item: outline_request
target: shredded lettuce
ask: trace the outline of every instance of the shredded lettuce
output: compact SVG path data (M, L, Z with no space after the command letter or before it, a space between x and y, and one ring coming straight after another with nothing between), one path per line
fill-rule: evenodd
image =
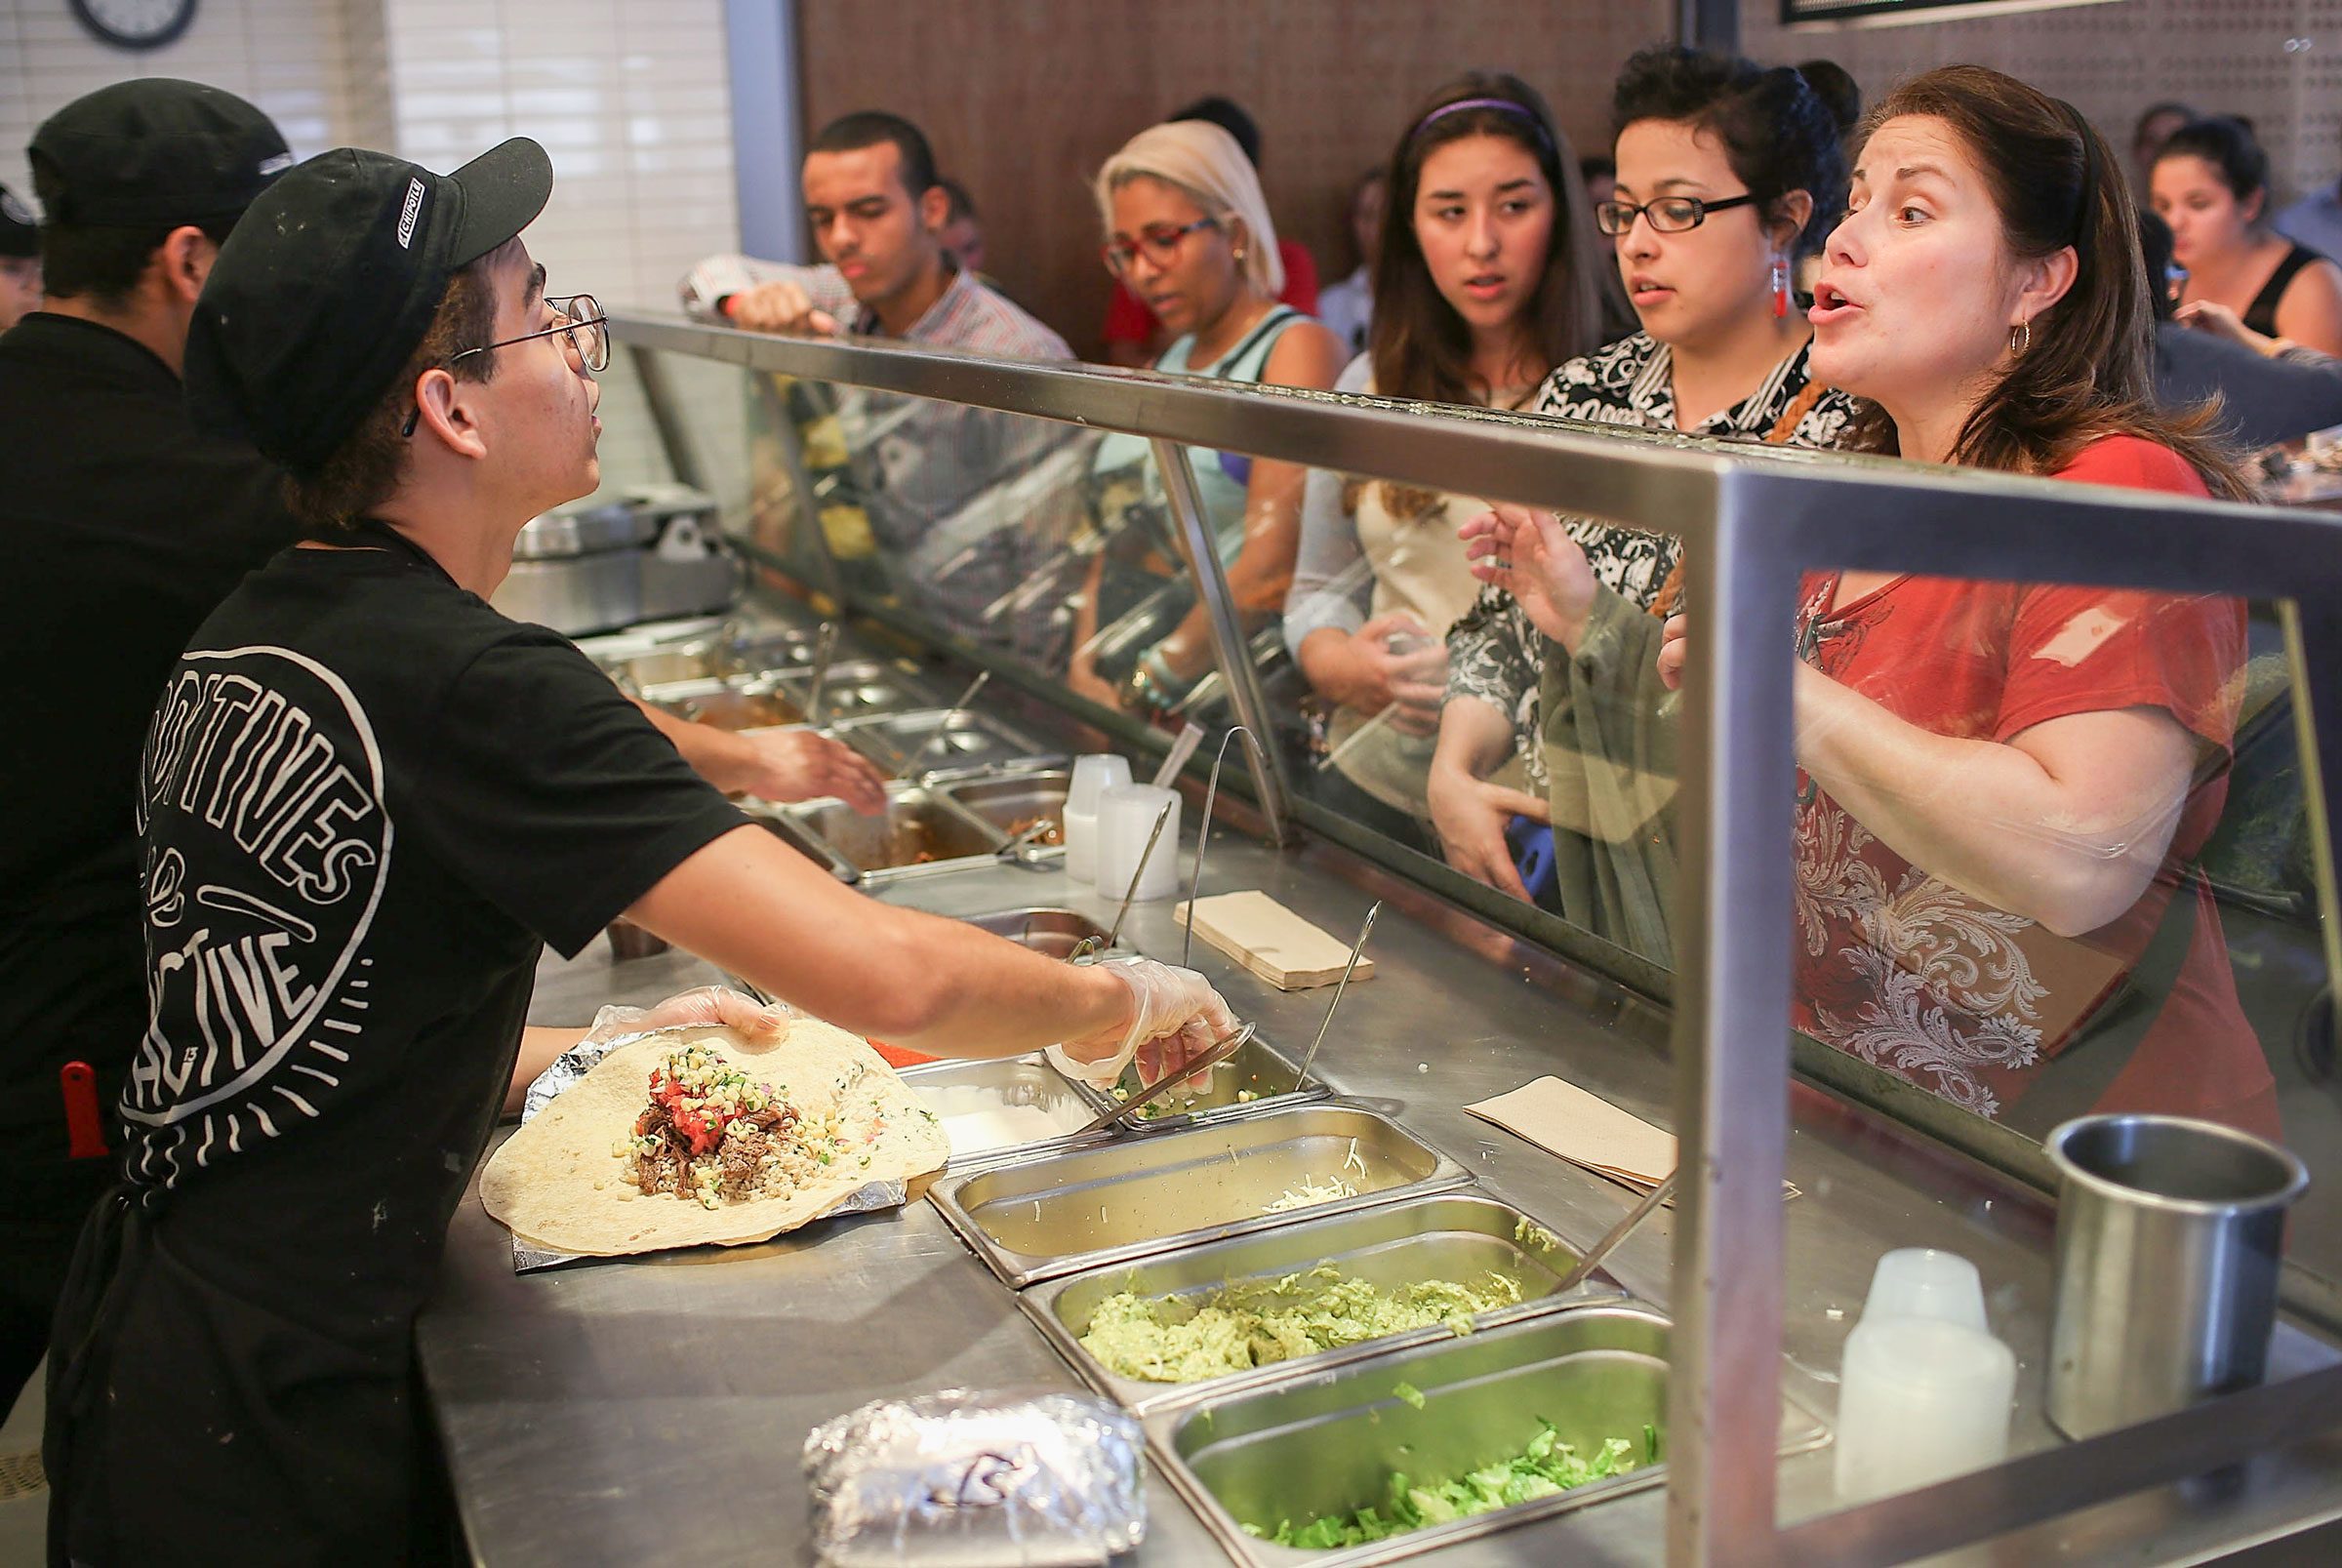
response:
M1516 1456L1443 1482L1419 1485L1399 1471L1390 1475L1383 1504L1296 1525L1284 1519L1272 1532L1247 1523L1246 1533L1287 1547L1327 1549L1370 1544L1422 1528L1511 1507L1633 1470L1639 1463L1630 1456L1635 1446L1626 1438L1607 1438L1591 1457L1581 1457L1550 1422L1540 1419L1541 1431ZM1657 1461L1658 1430L1645 1424L1640 1464Z

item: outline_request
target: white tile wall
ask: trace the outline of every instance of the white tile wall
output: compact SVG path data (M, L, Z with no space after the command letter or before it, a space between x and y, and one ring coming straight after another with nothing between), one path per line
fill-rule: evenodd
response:
M553 199L525 238L556 293L588 289L614 307L672 309L677 278L698 258L739 244L723 0L380 0L394 118L392 151L433 167L447 170L510 135L528 135L546 146L557 176ZM747 464L743 400L734 378L671 377L719 488L745 491ZM604 378L602 455L606 483L666 476L654 431L623 354Z
M359 140L350 46L352 14L367 9L353 0L203 0L186 34L161 50L133 53L106 46L81 26L62 0L0 0L0 181L30 200L30 178L22 151L34 129L55 109L97 87L135 76L176 76L217 84L256 102L276 121L294 151L303 156Z
M30 199L23 146L42 118L78 95L128 76L174 74L239 92L272 115L301 157L340 144L375 145L445 171L513 134L531 135L547 147L557 172L554 198L527 238L559 292L589 289L615 307L672 308L676 279L699 256L739 246L723 0L204 0L187 34L164 50L135 54L109 48L82 30L62 0L0 0L0 181ZM615 481L666 476L654 434L623 357L610 373L603 405L605 472ZM681 378L716 475L746 486L742 402L710 377Z

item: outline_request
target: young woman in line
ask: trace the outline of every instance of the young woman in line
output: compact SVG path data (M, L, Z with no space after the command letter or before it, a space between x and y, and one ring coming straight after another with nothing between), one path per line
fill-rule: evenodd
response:
M2232 117L2214 117L2188 122L2164 141L2152 168L2152 206L2173 231L2173 261L2188 273L2178 296L2178 319L2210 327L2271 352L2288 342L2330 354L2342 354L2342 266L2269 227L2269 161L2247 126Z
M1254 169L1232 134L1204 121L1175 121L1145 130L1110 159L1096 177L1095 191L1107 237L1103 252L1108 269L1128 284L1176 336L1152 369L1216 380L1326 389L1335 382L1345 356L1332 332L1276 300L1283 281L1274 230ZM1124 527L1093 565L1077 611L1070 681L1074 692L1102 703L1153 710L1168 709L1212 667L1213 652L1203 608L1176 583L1174 542L1146 527ZM1293 573L1304 468L1205 448L1188 450L1232 595L1256 623L1280 609ZM1161 517L1162 483L1143 439L1117 434L1100 443L1093 471L1132 473L1149 514Z
M1578 172L1578 159L1536 92L1512 74L1474 71L1441 87L1411 116L1387 168L1392 203L1372 263L1376 305L1369 350L1352 361L1335 385L1341 391L1515 410L1525 404L1553 367L1621 335L1631 319ZM1428 847L1425 789L1445 684L1445 635L1478 592L1455 528L1482 504L1463 497L1312 469L1306 484L1296 574L1285 603L1283 637L1314 694L1333 708L1327 727L1327 767L1314 771L1313 795L1410 843Z
M1616 263L1642 329L1620 342L1561 364L1541 388L1535 411L1579 421L1819 447L1833 446L1854 411L1853 401L1813 382L1806 363L1810 330L1791 291L1797 259L1817 244L1842 184L1841 128L1797 71L1675 48L1651 48L1631 59L1614 91L1618 189L1595 217L1616 243ZM1657 627L1646 613L1676 564L1679 542L1586 518L1545 521L1575 543L1598 598L1592 651L1527 578L1525 595L1487 559L1479 568L1489 587L1449 636L1450 674L1427 796L1448 862L1477 879L1528 899L1505 836L1514 816L1554 821L1556 883L1546 902L1576 923L1664 964L1672 953L1665 920L1674 861L1659 816L1673 786L1639 722L1591 699L1603 682L1585 657L1623 657ZM1461 533L1487 556L1490 528L1526 523L1528 511L1508 507L1466 520ZM1514 755L1526 764L1531 789L1515 789L1491 777Z

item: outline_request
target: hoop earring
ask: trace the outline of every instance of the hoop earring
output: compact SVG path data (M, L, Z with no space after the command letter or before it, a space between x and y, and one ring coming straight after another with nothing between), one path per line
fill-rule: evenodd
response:
M2009 330L2008 346L2010 354L2015 357L2021 357L2029 351L2031 341L2030 322L2021 322L2013 325Z
M1777 258L1771 264L1770 282L1772 293L1772 314L1775 319L1785 319L1789 313L1791 302L1790 281L1790 270L1786 261Z

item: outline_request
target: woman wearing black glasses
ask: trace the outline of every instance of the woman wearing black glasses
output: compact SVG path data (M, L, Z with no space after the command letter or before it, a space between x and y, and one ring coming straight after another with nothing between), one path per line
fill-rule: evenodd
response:
M1555 369L1534 402L1534 411L1588 422L1820 447L1835 445L1856 404L1811 382L1805 358L1811 331L1791 289L1797 261L1825 234L1844 184L1838 124L1797 71L1669 47L1635 55L1613 92L1618 187L1596 210L1642 331ZM1647 614L1676 564L1679 541L1576 517L1543 530L1600 589L1591 615L1563 617L1544 582L1494 547L1533 525L1530 512L1509 507L1467 520L1462 529L1487 590L1449 635L1450 674L1428 797L1449 863L1518 898L1536 897L1579 924L1663 963L1670 957L1663 900L1672 884L1672 854L1656 824L1673 781L1647 758L1632 724L1587 698L1585 659L1637 656L1645 632L1655 648L1659 622ZM1553 882L1531 891L1514 861L1523 824L1554 820ZM1526 766L1534 792L1507 788L1488 777L1515 753Z
M1345 357L1336 336L1314 320L1276 302L1283 280L1275 233L1252 166L1232 135L1210 123L1181 120L1144 130L1104 165L1096 180L1107 263L1176 336L1153 369L1212 379L1326 389L1335 382ZM1158 710L1170 708L1211 667L1212 650L1204 616L1191 592L1165 591L1177 553L1154 527L1123 528L1092 576L1077 616L1070 678L1074 690L1099 702ZM1188 454L1238 606L1257 620L1280 608L1293 572L1304 468L1194 447ZM1095 467L1113 495L1159 519L1163 487L1143 439L1113 435L1101 444Z

